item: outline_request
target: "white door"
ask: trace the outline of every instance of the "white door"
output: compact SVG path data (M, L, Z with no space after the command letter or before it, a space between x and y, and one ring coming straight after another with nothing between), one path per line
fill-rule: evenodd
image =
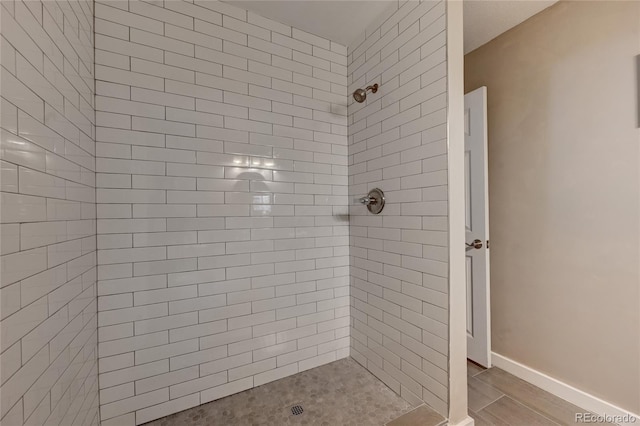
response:
M465 181L466 215L466 269L467 291L467 342L469 359L485 367L490 367L490 355L491 351L490 334L489 268L488 176L487 147L487 87L482 87L465 95Z

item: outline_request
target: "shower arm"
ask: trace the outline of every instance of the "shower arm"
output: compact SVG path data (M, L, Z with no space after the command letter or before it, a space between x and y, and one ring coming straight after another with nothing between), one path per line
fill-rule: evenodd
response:
M376 93L378 89L378 85L376 82L376 84L368 86L365 89L365 91L371 91L372 93Z

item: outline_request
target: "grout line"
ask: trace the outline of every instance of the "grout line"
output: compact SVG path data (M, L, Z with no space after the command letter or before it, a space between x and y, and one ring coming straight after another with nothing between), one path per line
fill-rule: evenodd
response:
M430 410L437 414L437 412L431 407L427 404L423 403L419 405L408 411L385 423L385 426L386 426L402 417L411 413L422 407L426 407ZM439 422L435 426L442 424L447 421L443 417L443 421ZM430 425L422 425L425 426L432 426ZM442 417L439 413L438 416Z
M495 399L479 408L476 410L474 411L477 412L478 412L482 410L500 399L505 396L507 395L503 393Z
M414 411L420 407L425 406L427 405L425 404L424 403L419 405L392 419L385 423L384 426L386 426L390 424L392 422Z
M514 397L510 397L509 395L503 395L502 397L497 400L499 400L503 398L506 398L511 400L517 404L521 406L527 410L532 412L548 420L554 424L559 425L562 423L558 423L555 419L553 419L545 414L540 412L533 408L525 404L525 403Z

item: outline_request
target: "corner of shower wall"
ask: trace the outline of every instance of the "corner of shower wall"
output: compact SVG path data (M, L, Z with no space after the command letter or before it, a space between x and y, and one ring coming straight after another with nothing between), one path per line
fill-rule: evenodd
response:
M0 237L1 243L0 292L0 424L13 426L46 424L55 425L98 425L96 258L94 60L93 1L32 1L2 1L0 9L1 24L0 93L1 97L0 184Z
M96 1L96 64L99 341L101 418L103 426L139 424L349 356L349 269L346 76L347 70L346 47L222 2L208 0L151 2Z
M448 302L447 120L446 1L401 2L378 23L365 32L348 50L348 92L376 83L380 85L377 94L369 94L365 103L356 103L349 97L348 115L349 137L349 199L360 198L376 186L385 192L386 204L381 214L373 215L360 205L350 205L351 356L408 401L416 403L424 401L446 418L448 414L448 353L449 345L448 322Z

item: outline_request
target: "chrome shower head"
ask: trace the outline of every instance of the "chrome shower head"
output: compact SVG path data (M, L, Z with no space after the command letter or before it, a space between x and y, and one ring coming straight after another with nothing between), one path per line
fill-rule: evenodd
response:
M360 88L353 92L353 96L356 102L361 103L365 101L366 99L366 92L364 89Z
M367 96L367 91L371 91L372 93L376 93L378 89L378 85L377 83L373 85L365 88L367 89L358 89L353 92L353 96L356 102L361 103L365 101Z

